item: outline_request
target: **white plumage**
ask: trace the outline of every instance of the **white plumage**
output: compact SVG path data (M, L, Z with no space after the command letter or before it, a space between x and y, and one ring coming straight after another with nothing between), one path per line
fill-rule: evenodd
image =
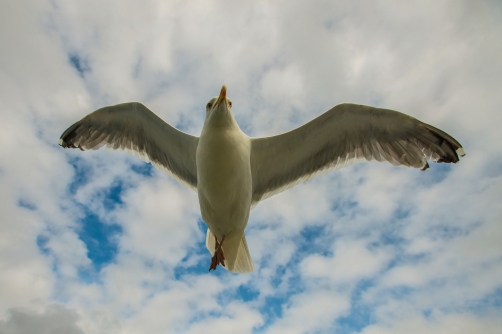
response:
M141 103L133 102L102 108L88 115L70 127L62 135L58 144L66 148L97 149L103 146L114 149L125 149L162 169L198 193L202 217L208 226L206 246L213 255L210 270L222 263L230 272L251 272L254 268L244 234L250 211L258 202L308 179L322 172L335 169L361 161L377 160L424 170L428 168L427 160L450 163L456 163L465 153L461 145L452 137L438 129L397 111L352 104L343 104L336 106L310 122L294 130L277 136L262 138L250 138L241 131L233 116L232 103L226 96L226 87L223 86L219 97L211 99L206 106L206 118L200 138L180 131L166 123Z

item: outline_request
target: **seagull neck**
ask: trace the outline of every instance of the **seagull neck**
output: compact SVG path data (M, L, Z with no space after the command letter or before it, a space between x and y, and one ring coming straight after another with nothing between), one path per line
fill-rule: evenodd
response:
M229 128L238 128L240 129L231 111L225 110L215 110L206 118L205 122L204 127Z

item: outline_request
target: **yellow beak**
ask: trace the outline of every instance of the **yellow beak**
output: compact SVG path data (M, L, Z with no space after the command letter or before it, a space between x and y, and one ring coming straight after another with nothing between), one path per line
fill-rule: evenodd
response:
M226 87L227 86L223 85L219 96L215 104L215 107L217 107L220 103L226 99Z

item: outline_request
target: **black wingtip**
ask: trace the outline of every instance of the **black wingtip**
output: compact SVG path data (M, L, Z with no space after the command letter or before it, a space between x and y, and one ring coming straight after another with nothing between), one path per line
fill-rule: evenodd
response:
M429 132L437 138L435 145L439 146L440 150L443 151L440 158L435 162L444 163L456 163L460 160L458 156L462 157L465 156L465 152L463 148L459 142L448 134L443 131L428 124L422 122L422 126L426 128Z
M81 150L81 151L85 151L84 150L80 145L76 146L72 143L70 144L66 142L61 138L59 139L58 145L64 148L77 148Z

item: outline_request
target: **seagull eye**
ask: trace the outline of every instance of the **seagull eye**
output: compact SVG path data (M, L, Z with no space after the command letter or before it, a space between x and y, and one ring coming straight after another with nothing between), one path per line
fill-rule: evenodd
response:
M233 102L229 101L229 106L232 107L232 103Z
M212 103L208 103L206 107L208 108L206 109L210 109L212 107Z

